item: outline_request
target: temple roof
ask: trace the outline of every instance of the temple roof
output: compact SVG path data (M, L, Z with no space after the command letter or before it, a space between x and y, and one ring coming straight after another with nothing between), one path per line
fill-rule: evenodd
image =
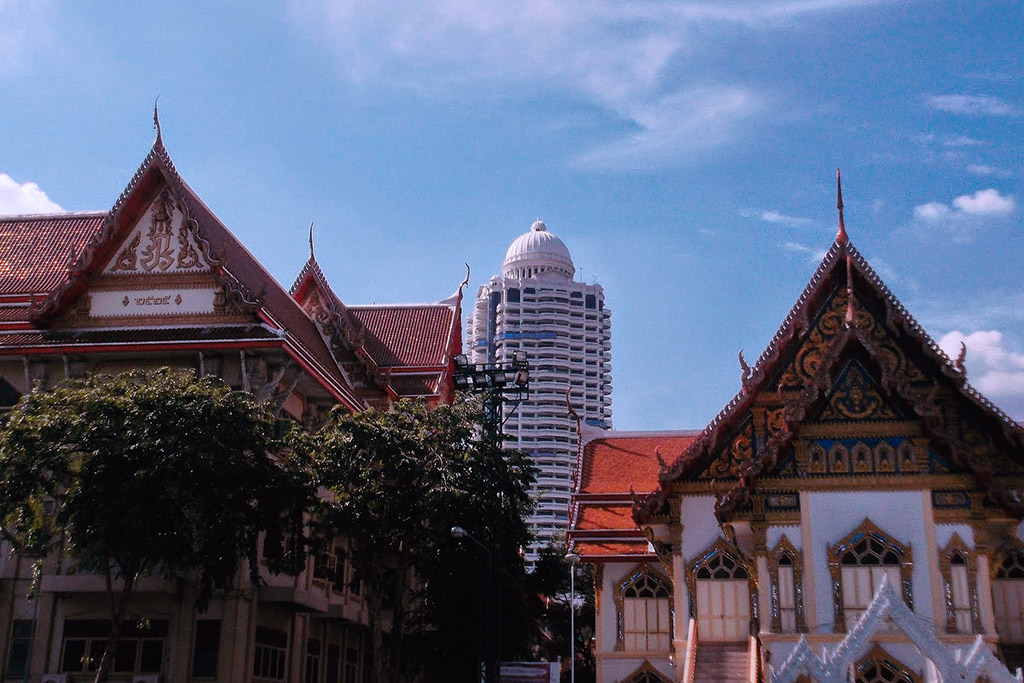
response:
M102 212L0 217L0 296L27 294L45 295L54 289L67 275L72 258L83 251L84 246L97 231L107 214Z
M697 432L682 431L670 432L623 432L583 429L580 434L583 442L580 452L581 473L573 498L568 536L570 550L587 559L603 561L626 558L650 558L654 553L632 517L634 495L645 495L657 489L660 466L659 458L673 460L696 439Z
M642 520L662 509L675 481L686 479L708 466L709 458L731 438L741 421L749 418L756 399L771 400L782 403L781 424L745 466L729 492L719 498L716 510L725 517L745 502L758 477L775 464L778 454L788 447L807 415L829 391L840 361L858 349L873 361L884 387L905 405L908 413L920 421L926 435L950 454L955 462L978 476L980 486L992 495L991 464L968 458L968 451L935 402L935 394L941 388L960 399L972 420L988 423L984 431L999 450L1024 461L1024 429L967 383L962 361L952 361L897 300L842 230L764 352L751 369L739 358L743 370L740 390L680 455L661 469L658 491L647 498L638 513ZM830 297L843 303L846 312L833 336L821 343L818 355L806 370L807 380L785 393L782 385L783 373L814 330ZM926 374L910 382L891 357L894 346L882 348L862 325L876 321L893 342L916 358ZM1005 497L1002 504L1013 505L1013 493Z
M74 213L0 218L0 347L30 352L72 347L86 353L91 345L107 346L132 342L181 344L191 341L201 346L217 342L264 340L266 345L282 347L352 410L366 407L341 366L352 358L337 358L311 317L293 294L283 288L231 233L178 174L165 149L158 130L157 140L131 180L109 212ZM172 195L209 269L196 271L199 276L214 278L253 313L252 324L214 329L210 324L145 326L88 333L62 328L62 317L103 273L152 202L161 192ZM367 340L367 357L384 369L421 371L428 365L434 376L403 378L403 387L414 395L443 393L447 374L436 370L458 351L459 325L458 302L420 307L367 307L372 333ZM361 322L354 316L347 316L358 338ZM340 311L345 308L331 291ZM396 394L377 389L384 396Z

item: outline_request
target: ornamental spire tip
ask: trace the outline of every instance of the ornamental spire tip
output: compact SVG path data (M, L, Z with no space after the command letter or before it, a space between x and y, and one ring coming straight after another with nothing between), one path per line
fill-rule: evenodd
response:
M312 220L309 227L309 234L308 238L309 244L309 259L312 261L315 261L314 248L313 231L314 223Z
M155 144L158 143L162 144L162 136L158 110L158 105L159 95L155 98L154 104L153 117L154 127L156 130L156 137Z
M835 241L845 245L848 241L848 236L845 227L843 209L840 168L837 168L837 206L839 217L839 226Z

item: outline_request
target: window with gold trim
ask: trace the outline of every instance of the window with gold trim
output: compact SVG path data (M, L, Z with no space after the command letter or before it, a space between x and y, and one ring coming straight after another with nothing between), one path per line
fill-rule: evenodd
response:
M784 534L779 542L769 554L769 568L771 584L772 631L778 633L806 632L803 601L802 576L802 555L792 544Z
M625 679L622 683L670 683L670 680L663 675L648 661L644 661L642 665Z
M672 624L672 594L671 583L647 564L639 568L617 587L617 593L620 648L629 651L654 652L669 652L671 648Z
M977 595L977 585L974 554L958 534L954 534L948 544L940 552L940 570L942 574L946 613L946 633L970 634L980 632L980 622Z
M921 683L921 679L904 664L877 645L855 665L855 683Z
M829 547L829 566L832 582L834 605L834 631L841 632L854 626L866 610L885 577L902 596L908 606L913 607L911 584L912 559L909 545L905 546L896 541L869 520L865 521L833 547ZM893 629L891 622L882 628Z
M994 567L992 584L993 594L993 604L996 627L1001 643L1024 643L1024 548L1014 539L1013 545L1005 548L998 554Z

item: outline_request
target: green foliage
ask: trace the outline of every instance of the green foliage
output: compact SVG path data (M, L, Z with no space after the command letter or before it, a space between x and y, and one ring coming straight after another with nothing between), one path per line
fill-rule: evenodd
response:
M248 395L228 388L215 380L165 369L150 373L135 372L114 376L99 375L65 384L50 392L35 391L25 396L11 412L0 437L0 511L8 538L30 555L42 556L63 540L63 551L77 559L81 569L100 572L130 582L150 572L194 578L199 586L198 607L205 608L214 589L232 585L242 557L249 560L252 579L257 579L257 539L266 529L280 539L282 526L302 512L314 489L298 468L268 458L273 436L273 418Z
M424 402L400 401L388 412L370 410L353 416L336 411L328 424L306 443L310 453L315 454L322 485L333 494L322 515L330 531L350 539L354 566L365 582L375 643L375 663L379 680L403 680L422 674L429 665L427 653L443 654L443 647L470 648L460 655L475 667L479 632L478 607L482 592L481 582L500 576L503 583L522 586L523 563L518 550L527 543L528 533L523 518L530 505L528 490L534 472L526 456L477 439L483 412L479 402L467 399L431 410ZM461 543L450 536L452 526L461 526L490 549L495 563L493 577L487 577L487 554L466 538ZM451 680L453 660L441 658ZM388 633L383 632L384 621L391 623ZM492 597L489 612L497 607Z

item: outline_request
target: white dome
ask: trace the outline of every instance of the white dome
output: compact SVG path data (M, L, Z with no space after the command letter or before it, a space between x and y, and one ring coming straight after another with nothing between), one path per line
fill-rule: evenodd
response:
M554 275L570 279L575 275L575 268L567 248L560 238L547 231L545 224L539 219L531 225L529 231L515 239L508 248L502 268L502 275L506 278L523 278Z

